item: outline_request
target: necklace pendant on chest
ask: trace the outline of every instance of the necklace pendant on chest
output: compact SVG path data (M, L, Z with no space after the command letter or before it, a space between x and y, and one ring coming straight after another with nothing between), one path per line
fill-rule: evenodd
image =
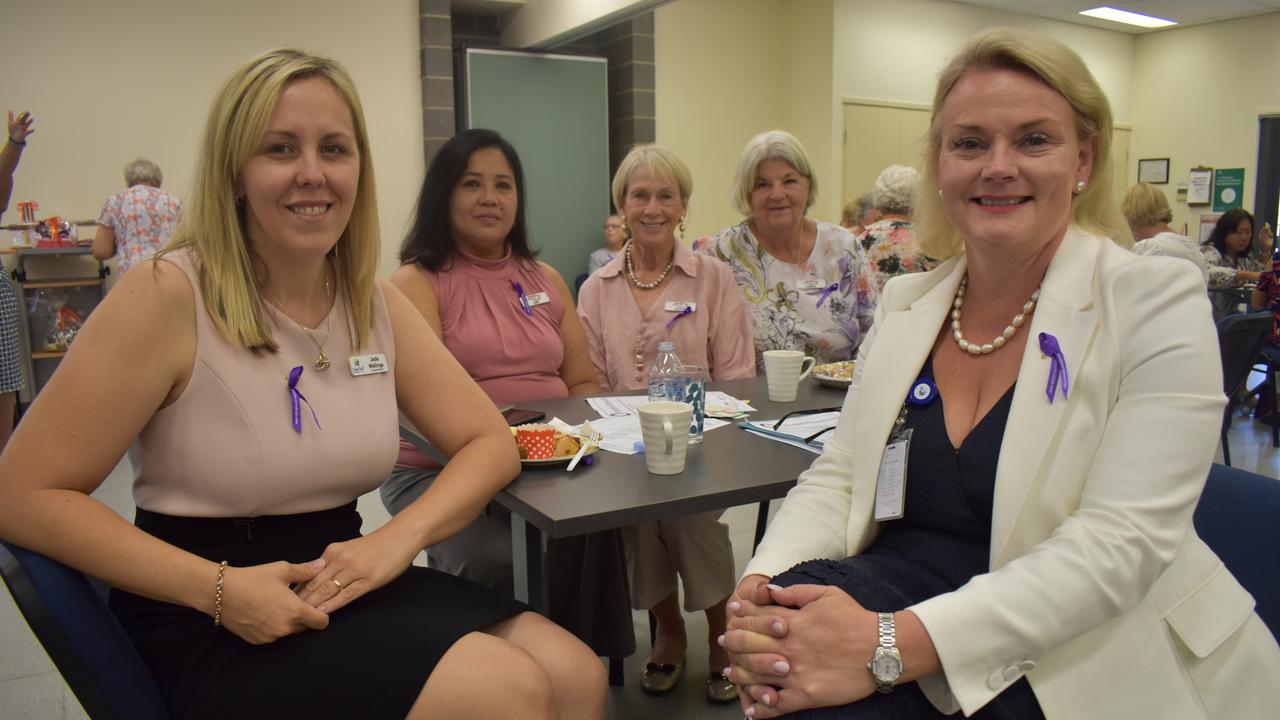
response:
M331 365L326 353L322 350L321 350L314 364L315 368L319 371L327 370Z

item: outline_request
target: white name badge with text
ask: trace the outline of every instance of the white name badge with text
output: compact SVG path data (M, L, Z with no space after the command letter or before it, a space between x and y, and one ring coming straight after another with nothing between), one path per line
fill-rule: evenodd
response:
M825 281L819 278L810 277L802 280L797 283L797 288L804 291L825 289L826 285Z
M909 446L912 430L908 429L900 436L892 440L885 448L880 465L876 485L874 509L874 520L879 521L903 518L905 497L905 484Z
M381 374L389 371L389 367L385 355L380 353L357 356L351 356L348 360L350 369L352 375L358 377L368 375Z
M666 302L663 309L668 312L683 312L687 311L692 312L696 311L696 303L692 302Z
M547 292L537 292L527 296L527 301L530 307L535 307L540 305L550 303L550 298Z

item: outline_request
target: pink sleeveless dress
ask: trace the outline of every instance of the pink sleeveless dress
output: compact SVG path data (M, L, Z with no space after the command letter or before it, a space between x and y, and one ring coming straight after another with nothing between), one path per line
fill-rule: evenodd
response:
M155 414L141 434L142 464L134 489L139 529L205 559L242 567L281 561L300 563L320 557L329 544L359 538L360 524L355 497L376 488L393 466L398 436L394 380L395 344L382 292L375 286L372 331L364 348L353 348L348 332L347 303L340 294L327 320L331 330L324 347L333 365L322 372L313 366L318 350L306 332L285 317L272 314L277 353L253 352L228 343L214 327L201 298L196 264L190 254L176 251L165 258L182 269L195 289L197 349L190 382L176 402ZM325 631L304 631L265 645L250 645L197 611L113 589L109 603L144 660L174 717L405 717L438 660L461 636L520 613L525 607L466 580L426 568L410 567L403 575L334 612ZM348 365L349 356L383 353L390 372L357 376ZM286 375L299 364L303 369L296 386L316 413L301 404L299 429L295 429Z

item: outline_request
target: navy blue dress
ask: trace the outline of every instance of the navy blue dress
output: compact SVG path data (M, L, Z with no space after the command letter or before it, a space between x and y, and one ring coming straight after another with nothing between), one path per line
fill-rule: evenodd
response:
M913 430L907 464L904 517L883 523L877 540L861 554L840 561L818 560L803 562L773 579L778 585L817 584L840 587L869 611L895 612L938 595L958 589L975 576L988 571L996 468L1014 390L1012 386L971 431L957 450L946 432L941 394L925 407L910 406L905 425ZM876 693L850 705L799 712L785 717L809 720L944 718L914 682L900 685L890 694ZM1029 683L1023 677L972 716L992 720L1035 720L1044 718ZM921 377L933 378L931 356L921 370Z

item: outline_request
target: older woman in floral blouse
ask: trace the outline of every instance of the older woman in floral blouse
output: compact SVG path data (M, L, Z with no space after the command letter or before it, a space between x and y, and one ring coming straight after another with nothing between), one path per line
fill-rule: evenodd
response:
M723 260L733 271L735 281L750 310L758 370L763 368L762 352L773 349L799 349L825 363L851 359L872 321L878 293L863 252L853 235L841 227L805 217L816 197L817 183L800 142L790 134L776 129L754 137L744 149L737 169L733 206L747 218L740 224L724 229L711 240L696 242L694 250Z

